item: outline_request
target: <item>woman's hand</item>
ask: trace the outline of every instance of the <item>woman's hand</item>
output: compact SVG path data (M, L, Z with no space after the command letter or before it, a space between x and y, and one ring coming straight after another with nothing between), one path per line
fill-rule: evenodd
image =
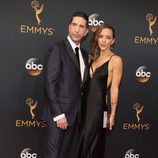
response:
M111 115L110 114L109 121L109 130L113 130L112 129L114 125L115 116Z

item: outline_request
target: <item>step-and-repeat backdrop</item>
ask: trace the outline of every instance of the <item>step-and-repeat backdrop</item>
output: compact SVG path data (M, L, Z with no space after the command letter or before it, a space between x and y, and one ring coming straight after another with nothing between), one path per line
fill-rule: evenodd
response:
M40 120L40 116L42 111L44 102L43 85L44 54L52 44L63 39L67 36L67 31L70 17L74 11L80 10L86 12L89 17L90 32L88 37L84 44L84 48L89 52L89 41L94 30L93 28L103 23L108 23L114 26L116 33L116 43L114 49L123 59L124 63L124 71L123 78L120 89L120 95L115 126L113 131L107 135L107 138L105 151L108 158L156 158L158 155L158 129L157 125L158 117L158 57L158 0L141 1L131 0L126 1L104 0L66 0L16 0L12 1L6 0L2 0L0 6L0 56L0 71L1 69L0 84L1 89L0 98L0 156L4 158L43 158L43 154L44 130L46 126L45 122Z

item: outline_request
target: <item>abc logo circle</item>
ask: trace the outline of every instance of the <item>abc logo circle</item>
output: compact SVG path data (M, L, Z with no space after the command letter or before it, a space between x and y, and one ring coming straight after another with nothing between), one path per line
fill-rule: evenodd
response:
M37 58L31 58L26 62L25 67L26 68L28 73L33 76L37 76L37 75L41 74L41 73L43 69L43 65L39 63Z
M136 76L138 81L143 83L148 81L151 76L151 72L148 71L146 66L142 66L138 68L136 72Z
M21 153L20 157L21 155L21 158L37 158L37 154L36 153L32 153L32 154L27 151L26 153Z
M35 153L31 153L32 148L31 150L31 148L26 148L24 149L23 149L20 155L20 158L37 158L37 154Z
M103 24L104 22L101 20L99 20L99 14L95 14L97 13L90 15L89 18L89 26L91 31L94 32L96 31L97 27Z
M139 158L139 154L128 153L130 154L126 154L125 157L126 158Z

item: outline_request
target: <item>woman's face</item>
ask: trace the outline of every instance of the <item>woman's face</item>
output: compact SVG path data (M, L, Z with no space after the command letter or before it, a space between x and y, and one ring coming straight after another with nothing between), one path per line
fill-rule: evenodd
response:
M113 33L111 29L107 28L104 28L101 32L98 37L98 45L101 51L104 51L111 48L112 45L114 44L115 40L113 37Z

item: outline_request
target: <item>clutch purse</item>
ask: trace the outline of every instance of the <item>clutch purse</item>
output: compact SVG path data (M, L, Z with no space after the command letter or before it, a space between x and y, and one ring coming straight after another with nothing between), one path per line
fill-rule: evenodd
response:
M104 111L103 116L103 128L108 128L109 124L109 115L107 111Z

